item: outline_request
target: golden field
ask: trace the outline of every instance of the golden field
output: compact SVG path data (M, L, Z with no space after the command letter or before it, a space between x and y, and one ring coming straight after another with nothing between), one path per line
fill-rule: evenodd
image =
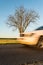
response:
M17 43L17 40L14 38L0 38L0 44L6 44L9 43L7 44L12 43Z

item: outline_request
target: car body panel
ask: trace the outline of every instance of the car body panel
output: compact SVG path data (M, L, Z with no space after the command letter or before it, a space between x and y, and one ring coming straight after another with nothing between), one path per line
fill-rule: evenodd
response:
M43 36L43 30L38 30L34 31L26 33L20 33L24 35L23 37L20 37L17 39L20 44L31 45L37 45L37 44L39 40L40 36Z

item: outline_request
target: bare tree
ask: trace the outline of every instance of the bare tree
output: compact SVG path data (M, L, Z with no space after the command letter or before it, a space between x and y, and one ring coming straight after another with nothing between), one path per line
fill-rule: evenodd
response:
M39 15L33 10L29 10L27 11L24 7L20 7L15 10L15 14L13 15L9 15L8 19L8 23L7 21L8 25L15 27L13 28L18 28L19 32L20 32L20 36L22 36L21 33L23 33L26 29L30 23L31 22L36 22L36 21L39 17Z

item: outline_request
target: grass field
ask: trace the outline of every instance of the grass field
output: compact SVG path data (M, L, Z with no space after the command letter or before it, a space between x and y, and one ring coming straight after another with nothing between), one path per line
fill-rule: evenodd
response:
M0 38L0 44L6 44L13 43L17 43L17 40L14 38Z

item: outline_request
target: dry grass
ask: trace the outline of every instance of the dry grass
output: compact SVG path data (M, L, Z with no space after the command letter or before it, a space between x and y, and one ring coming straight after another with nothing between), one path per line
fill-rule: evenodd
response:
M18 43L16 42L18 41L13 38L6 38L8 39L4 38L1 38L0 40L0 44L5 44L14 43Z

